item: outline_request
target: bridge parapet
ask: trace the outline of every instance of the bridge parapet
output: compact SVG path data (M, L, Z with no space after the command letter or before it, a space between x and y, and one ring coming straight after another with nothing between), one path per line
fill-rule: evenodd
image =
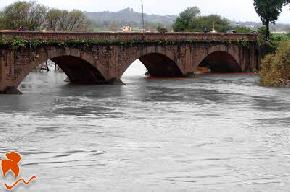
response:
M11 31L0 31L0 41L4 42L11 41L14 39L32 40L51 41L61 41L82 40L87 41L91 40L98 41L151 41L168 41L177 42L181 41L212 42L210 41L219 42L223 42L228 41L235 42L240 41L255 42L257 41L257 34L242 34L216 33L164 33L166 34L158 33L115 33L111 32L93 33L86 33L64 32L31 32L23 31L25 32Z

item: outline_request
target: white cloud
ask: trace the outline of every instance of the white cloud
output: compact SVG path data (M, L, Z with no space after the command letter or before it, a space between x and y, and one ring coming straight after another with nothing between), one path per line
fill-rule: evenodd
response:
M260 21L253 7L253 0L234 0L236 1L228 0L163 0L144 0L144 12L151 14L177 14L186 8L186 7L195 6L199 7L201 10L203 15L210 14L218 14L230 19L240 21ZM64 9L80 9L84 11L117 11L127 7L131 7L135 9L133 10L140 11L141 9L141 0L76 0L38 0L38 3L45 4L46 6L59 8ZM289 8L285 9L279 19L279 22L290 23L290 12ZM15 1L16 0L0 0L0 7L3 7Z

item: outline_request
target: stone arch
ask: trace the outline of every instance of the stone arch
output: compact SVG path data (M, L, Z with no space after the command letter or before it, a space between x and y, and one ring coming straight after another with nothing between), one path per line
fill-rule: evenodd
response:
M105 79L103 75L99 72L97 68L92 65L85 60L79 57L67 56L62 56L58 57L52 58L50 59L57 64L63 71L68 77L71 83L78 84L101 84L105 82Z
M78 49L60 48L56 48L48 49L42 48L37 50L30 55L30 60L27 64L25 68L17 78L17 85L19 85L27 75L31 72L40 64L45 62L50 59L58 65L64 72L69 78L72 83L79 84L102 84L106 82L104 70L103 68L99 67L95 64L95 60L92 54L83 53Z
M179 77L183 76L183 72L182 71L176 62L169 56L161 53L155 52L149 52L151 53L141 54L137 56L137 60L138 58L142 64L143 63L146 68L147 69L150 76L155 77ZM126 62L125 67L123 67L123 69L121 73L121 77L123 74L136 59L131 59L127 61Z
M242 72L242 68L236 58L231 54L227 51L221 51L217 50L219 51L214 51L209 54L199 63L198 67L201 68L209 69L210 72L226 73L229 72L235 73L236 72Z

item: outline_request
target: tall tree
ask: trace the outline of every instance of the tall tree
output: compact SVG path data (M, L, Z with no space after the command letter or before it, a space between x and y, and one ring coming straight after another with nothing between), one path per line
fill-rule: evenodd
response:
M52 31L58 31L59 26L59 22L62 14L62 11L57 9L50 9L46 14L46 26L47 30Z
M45 20L46 7L43 6L35 3L36 2L32 2L18 1L4 8L3 15L4 13L4 17L3 19L5 24L5 28L10 29L17 29L22 26L25 28L29 30L35 30L40 29Z
M51 10L53 11L49 11L47 15L48 29L56 31L84 31L88 30L89 22L87 18L84 14L84 13L78 10L67 11L65 10L62 11L58 10Z
M176 20L173 27L175 32L186 31L192 31L194 20L194 19L200 15L200 9L197 7L189 7L184 11L179 14L179 16Z
M69 21L68 24L68 31L83 31L87 30L88 26L88 20L87 18L82 11L76 10L71 10L73 11L69 12L67 20Z
M52 9L49 10L45 7L32 1L33 2L18 1L12 4L11 4L4 8L3 12L0 12L0 29L10 29L15 30L21 27L25 28L24 29L32 31L46 29L52 31L85 31L89 29L89 22L87 18L84 13L78 10L68 11L64 10Z
M266 40L269 40L270 34L269 27L270 23L275 23L279 16L282 11L283 4L289 0L254 0L254 6L257 13L260 17L263 24L266 28Z

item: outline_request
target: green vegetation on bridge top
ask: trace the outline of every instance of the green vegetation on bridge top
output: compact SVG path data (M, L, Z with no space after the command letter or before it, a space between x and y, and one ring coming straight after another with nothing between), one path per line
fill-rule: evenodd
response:
M115 41L99 40L68 40L64 41L48 40L50 41L42 40L28 40L19 38L15 38L11 40L0 39L0 47L6 47L15 49L22 48L31 48L33 49L44 46L48 46L69 47L74 47L84 49L88 47L95 46L121 46L128 47L140 45L159 45L163 46L174 45L182 45L186 44L193 45L197 43L221 44L232 45L236 45L244 47L249 47L251 44L251 42L246 40L230 41L224 40L226 41L214 41L216 40L208 41L185 40L177 41L159 40L155 41L149 40L135 40L123 41L119 40Z

